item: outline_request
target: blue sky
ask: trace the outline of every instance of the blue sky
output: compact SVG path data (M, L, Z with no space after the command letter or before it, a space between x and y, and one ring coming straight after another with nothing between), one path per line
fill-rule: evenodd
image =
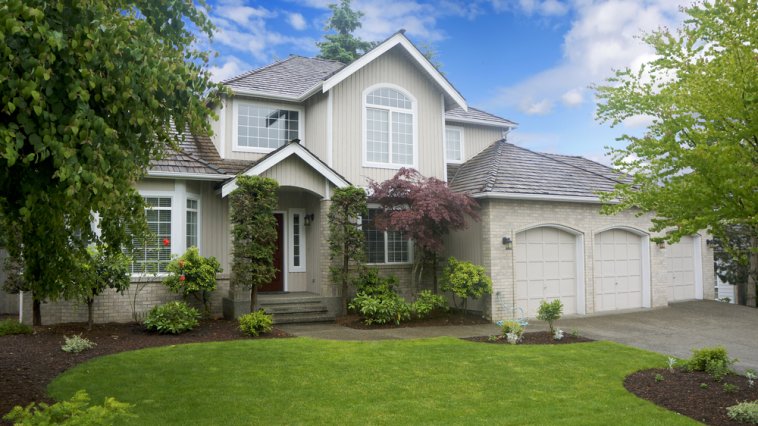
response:
M415 44L432 46L446 76L464 96L470 105L518 122L520 127L509 136L510 141L533 150L572 155L581 155L608 164L604 146L620 144L614 139L623 133L640 133L647 121L643 118L635 118L613 129L594 120L595 102L589 84L603 82L615 68L635 67L652 58L652 52L635 36L662 26L677 27L683 19L678 6L689 4L687 0L353 0L353 8L364 12L363 25L356 33L366 40L382 40L402 27ZM315 42L322 40L324 24L330 15L328 5L338 0L279 0L257 1L211 0L211 18L218 28L211 47L220 53L213 61L211 70L216 79L224 79L293 54L311 56L319 54Z

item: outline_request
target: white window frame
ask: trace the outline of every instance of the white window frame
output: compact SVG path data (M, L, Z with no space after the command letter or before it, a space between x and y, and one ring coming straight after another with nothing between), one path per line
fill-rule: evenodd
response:
M305 145L305 111L303 107L299 105L265 102L260 101L244 100L237 98L232 101L232 105L233 114L232 121L232 137L233 143L232 150L238 152L269 153L278 148L264 148L243 146L239 145L239 132L238 128L239 120L239 107L241 104L252 105L258 105L273 108L298 112L298 137L301 141L301 144ZM285 144L290 141L285 141Z
M465 157L464 144L465 146L464 137L464 127L447 125L445 127L445 159L446 163L451 164L461 164L465 162ZM459 136L460 146L460 160L452 160L448 158L448 148L447 144L449 143L447 136L447 131L451 131L458 132Z
M397 85L386 83L381 83L370 86L362 92L362 152L362 163L363 167L390 169L399 169L403 167L418 169L418 148L419 144L418 131L418 104L416 98L407 90ZM368 161L367 140L367 108L382 109L389 112L389 162L385 163ZM392 162L392 112L408 114L412 114L413 136L413 159L412 164L397 164ZM366 100L368 94L380 88L390 88L398 91L407 97L411 100L411 110L380 105L368 104Z
M377 266L386 265L404 265L413 264L414 258L414 246L413 242L410 238L407 240L408 248L408 260L404 262L388 262L388 247L389 244L388 239L388 233L393 231L383 231L384 237L384 258L386 260L382 263L375 263L367 262L367 265L373 265ZM367 207L370 211L371 209L375 210L380 209L380 206L375 204L368 204ZM362 225L363 218L359 216L359 225Z
M305 216L306 214L304 209L289 209L288 221L287 226L288 230L286 239L288 248L287 252L288 266L288 272L306 272L306 247ZM299 215L300 237L299 246L300 244L300 265L294 265L294 219L295 215Z
M186 244L185 250L190 247L186 245L187 236L186 229L187 224L186 220L188 208L186 206L188 200L192 200L197 202L197 208L195 209L197 213L197 242L196 246L202 254L202 206L201 199L200 195L188 193L187 194L184 205L185 207L184 215L185 219L184 228L185 236L184 234L185 246Z
M170 210L171 214L171 236L169 242L169 254L171 258L174 255L175 243L177 236L186 238L185 231L181 231L181 235L176 227L177 217L175 210L177 199L182 197L177 197L175 191L139 191L140 195L143 199L148 198L169 198L171 201L171 206ZM148 276L167 276L168 272L131 272L130 275L135 277ZM130 271L131 271L134 260L130 264ZM182 208L182 212L186 211ZM184 223L183 219L180 223ZM162 244L160 240L158 244Z

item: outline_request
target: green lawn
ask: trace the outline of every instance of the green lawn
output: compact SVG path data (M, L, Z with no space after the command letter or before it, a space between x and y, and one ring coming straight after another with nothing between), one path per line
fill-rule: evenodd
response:
M102 357L80 365L58 377L48 388L56 399L70 398L76 390L85 388L96 402L108 395L136 405L134 424L245 424L579 424L692 424L691 420L658 407L627 392L622 385L623 377L637 369L666 366L666 359L660 355L608 342L542 346L516 346L483 344L448 338L402 341L341 342L298 338L290 339L246 340L154 348Z

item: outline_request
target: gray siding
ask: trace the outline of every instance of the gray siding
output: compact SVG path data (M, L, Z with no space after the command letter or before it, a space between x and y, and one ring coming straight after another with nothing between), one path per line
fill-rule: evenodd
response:
M502 129L494 127L451 122L447 122L447 125L457 127L463 128L464 137L464 157L467 161L478 154L494 142L502 138Z
M440 90L412 64L399 49L395 48L375 60L333 88L333 167L355 185L366 185L368 179L382 181L392 177L398 171L394 169L368 168L363 167L362 96L365 89L376 84L387 83L399 86L414 96L417 102L418 169L423 175L442 179L444 175L442 105Z
M301 136L302 142L311 152L324 161L327 162L327 116L328 94L319 93L309 98L305 103L305 113L307 118L305 122L305 134Z
M322 197L326 196L326 179L298 157L294 156L290 157L272 167L261 174L261 176L268 177L276 180L283 187L293 187L306 189L315 193Z

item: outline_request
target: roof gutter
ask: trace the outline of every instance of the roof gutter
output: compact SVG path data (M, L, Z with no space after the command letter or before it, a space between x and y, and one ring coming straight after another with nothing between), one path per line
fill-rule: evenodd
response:
M189 173L179 172L153 171L148 171L147 177L160 178L170 178L205 181L224 181L236 176L237 175L217 174Z
M507 193L494 192L489 193L480 193L472 194L472 197L478 199L504 199L511 200L534 201L568 202L594 204L618 204L618 201L612 201L607 203L602 201L597 197L567 196L559 195L537 194Z
M232 94L237 95L248 96L273 100L292 102L302 102L309 98L316 93L322 88L323 83L320 82L310 88L300 96L295 96L279 95L268 92L263 92L251 90L237 89L232 89Z
M455 117L447 116L446 114L445 119L446 122L451 122L472 124L476 124L481 125L501 128L506 127L510 129L514 129L518 126L517 123L511 122L510 121L506 123L502 122L490 121L485 120L471 119Z

